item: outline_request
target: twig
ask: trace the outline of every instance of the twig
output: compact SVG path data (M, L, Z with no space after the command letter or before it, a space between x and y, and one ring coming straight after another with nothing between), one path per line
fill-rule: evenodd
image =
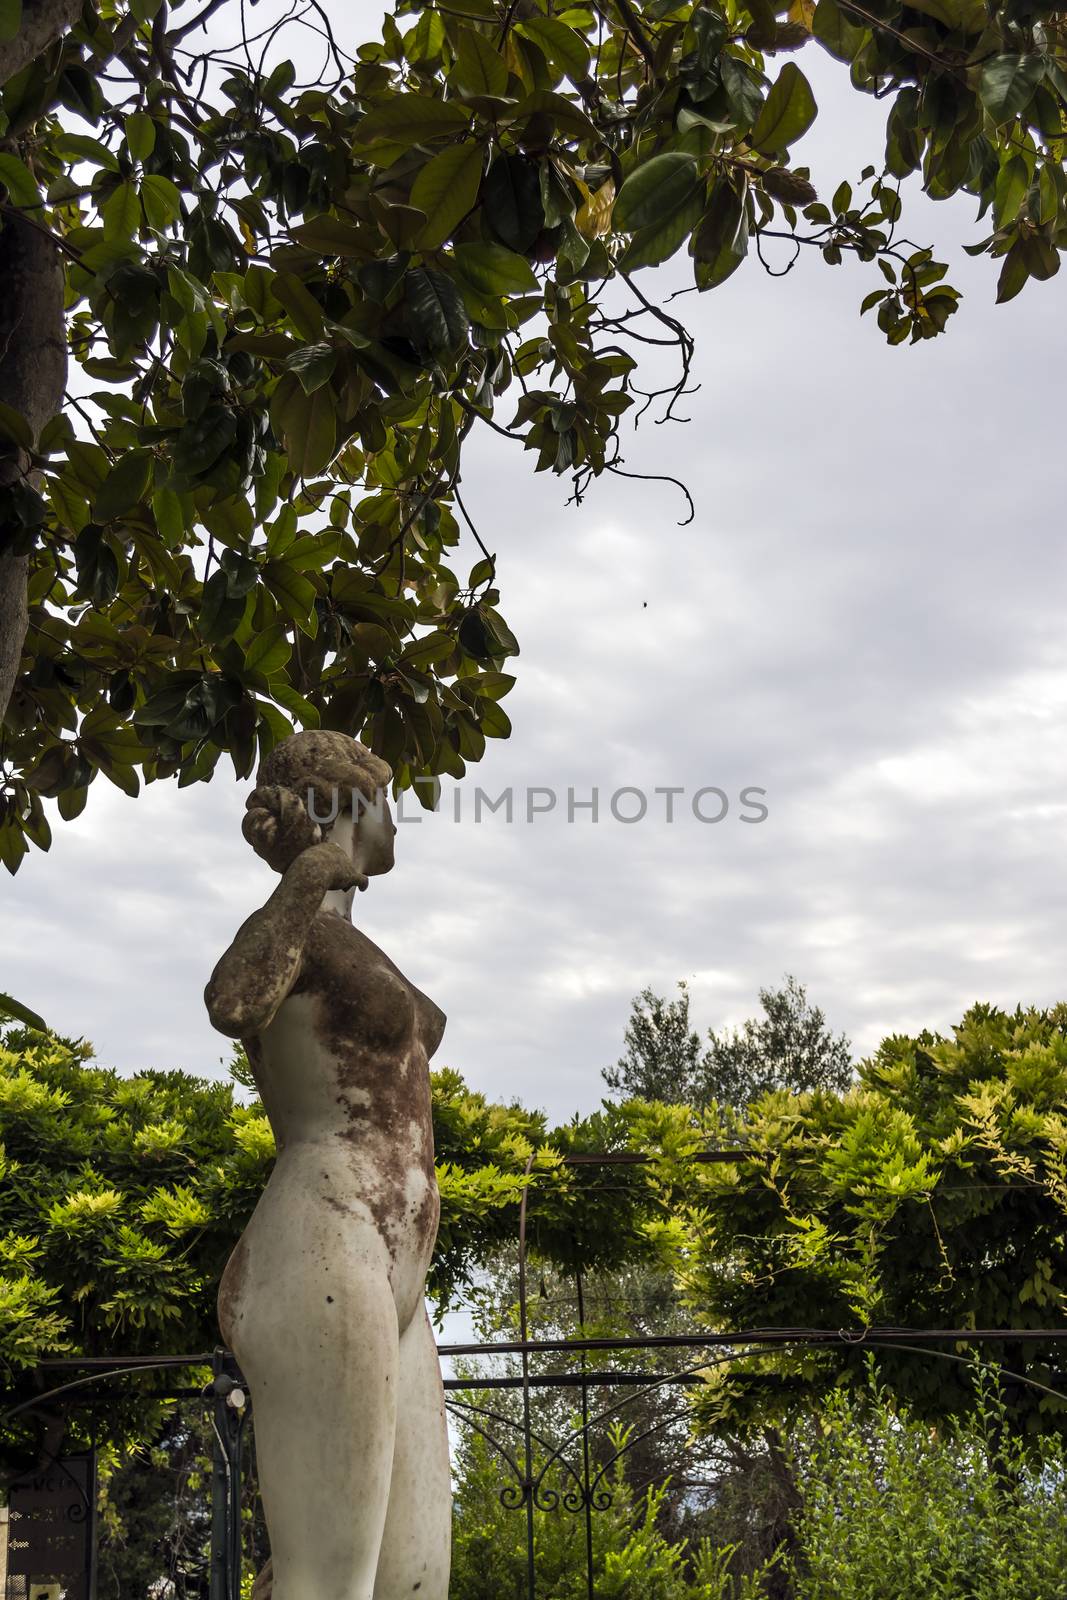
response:
M193 19L182 27L169 32L167 36L167 44L172 49L190 34L201 28L214 13L224 4L227 0L209 0L209 4Z
M682 481L670 475L635 472L627 471L614 463L605 463L605 469L615 475L622 476L626 478L647 481L659 481L668 482L680 489L689 506L689 515L684 519L679 521L677 525L683 528L695 519L695 506L689 490Z
M630 37L643 58L650 74L655 74L655 54L654 49L630 0L615 0L615 4ZM594 0L594 8L602 18L601 6Z
M462 394L454 393L450 396L472 420L476 419L484 422L500 435L514 442L522 443L520 436L499 424L489 415L471 403Z
M464 505L457 483L453 488L452 492L466 524L486 560L490 563L491 571L486 582L491 584L495 578L496 568L496 557L488 551Z

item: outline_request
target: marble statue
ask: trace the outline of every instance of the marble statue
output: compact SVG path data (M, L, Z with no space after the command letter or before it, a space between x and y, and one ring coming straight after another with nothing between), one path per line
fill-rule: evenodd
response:
M272 1553L272 1578L257 1584L257 1600L273 1586L273 1600L447 1600L452 1496L442 1383L423 1292L438 1222L428 1062L441 1040L445 1017L350 920L354 892L394 866L394 827L385 794L391 769L357 741L334 732L303 732L284 741L262 762L242 826L246 839L282 878L269 900L244 923L210 979L205 998L213 1026L244 1043L277 1143L278 1161L223 1276L218 1303L222 1334L238 1359L252 1395L259 1477Z

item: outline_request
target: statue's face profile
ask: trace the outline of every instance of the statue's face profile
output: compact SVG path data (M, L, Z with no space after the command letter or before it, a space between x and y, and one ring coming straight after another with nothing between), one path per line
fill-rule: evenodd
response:
M370 876L381 875L391 870L395 863L395 837L397 830L393 820L386 789L382 788L377 792L374 803L359 807L358 819L352 831L352 854L364 873Z

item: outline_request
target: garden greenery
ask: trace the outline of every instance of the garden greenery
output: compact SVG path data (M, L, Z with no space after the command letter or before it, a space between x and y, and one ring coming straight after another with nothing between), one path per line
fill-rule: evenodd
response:
M975 1007L951 1034L888 1039L858 1070L857 1083L845 1093L767 1094L743 1115L631 1100L550 1130L539 1113L489 1102L447 1069L432 1077L443 1229L429 1287L439 1307L457 1302L481 1266L517 1248L519 1204L530 1158L529 1236L532 1254L565 1275L656 1265L669 1273L694 1324L719 1332L759 1328L1055 1328L1063 1325L1067 1207L1067 1008L1010 1012ZM89 1046L11 1029L0 1048L0 1361L13 1396L31 1392L38 1360L54 1354L210 1350L216 1339L214 1301L219 1274L270 1172L274 1140L260 1106L236 1099L233 1086L174 1072L147 1072L128 1078L92 1064ZM863 1347L775 1351L733 1359L709 1370L698 1407L703 1427L737 1430L786 1420L864 1369ZM878 1372L919 1414L935 1418L971 1409L975 1391L962 1353L943 1343L941 1357L882 1351ZM1066 1404L1012 1379L1004 1393L1014 1429L1032 1435L1063 1431ZM1058 1348L1038 1341L995 1348L1004 1370L1058 1389ZM613 1150L647 1153L646 1165L606 1169L565 1165L567 1155ZM751 1160L697 1164L692 1153L725 1141L748 1149Z

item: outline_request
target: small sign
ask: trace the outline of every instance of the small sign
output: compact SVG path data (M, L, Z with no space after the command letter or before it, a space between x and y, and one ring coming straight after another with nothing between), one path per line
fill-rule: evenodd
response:
M91 1453L57 1460L45 1469L27 1475L10 1485L8 1503L7 1579L3 1600L92 1600L93 1545L95 1530L95 1461Z

